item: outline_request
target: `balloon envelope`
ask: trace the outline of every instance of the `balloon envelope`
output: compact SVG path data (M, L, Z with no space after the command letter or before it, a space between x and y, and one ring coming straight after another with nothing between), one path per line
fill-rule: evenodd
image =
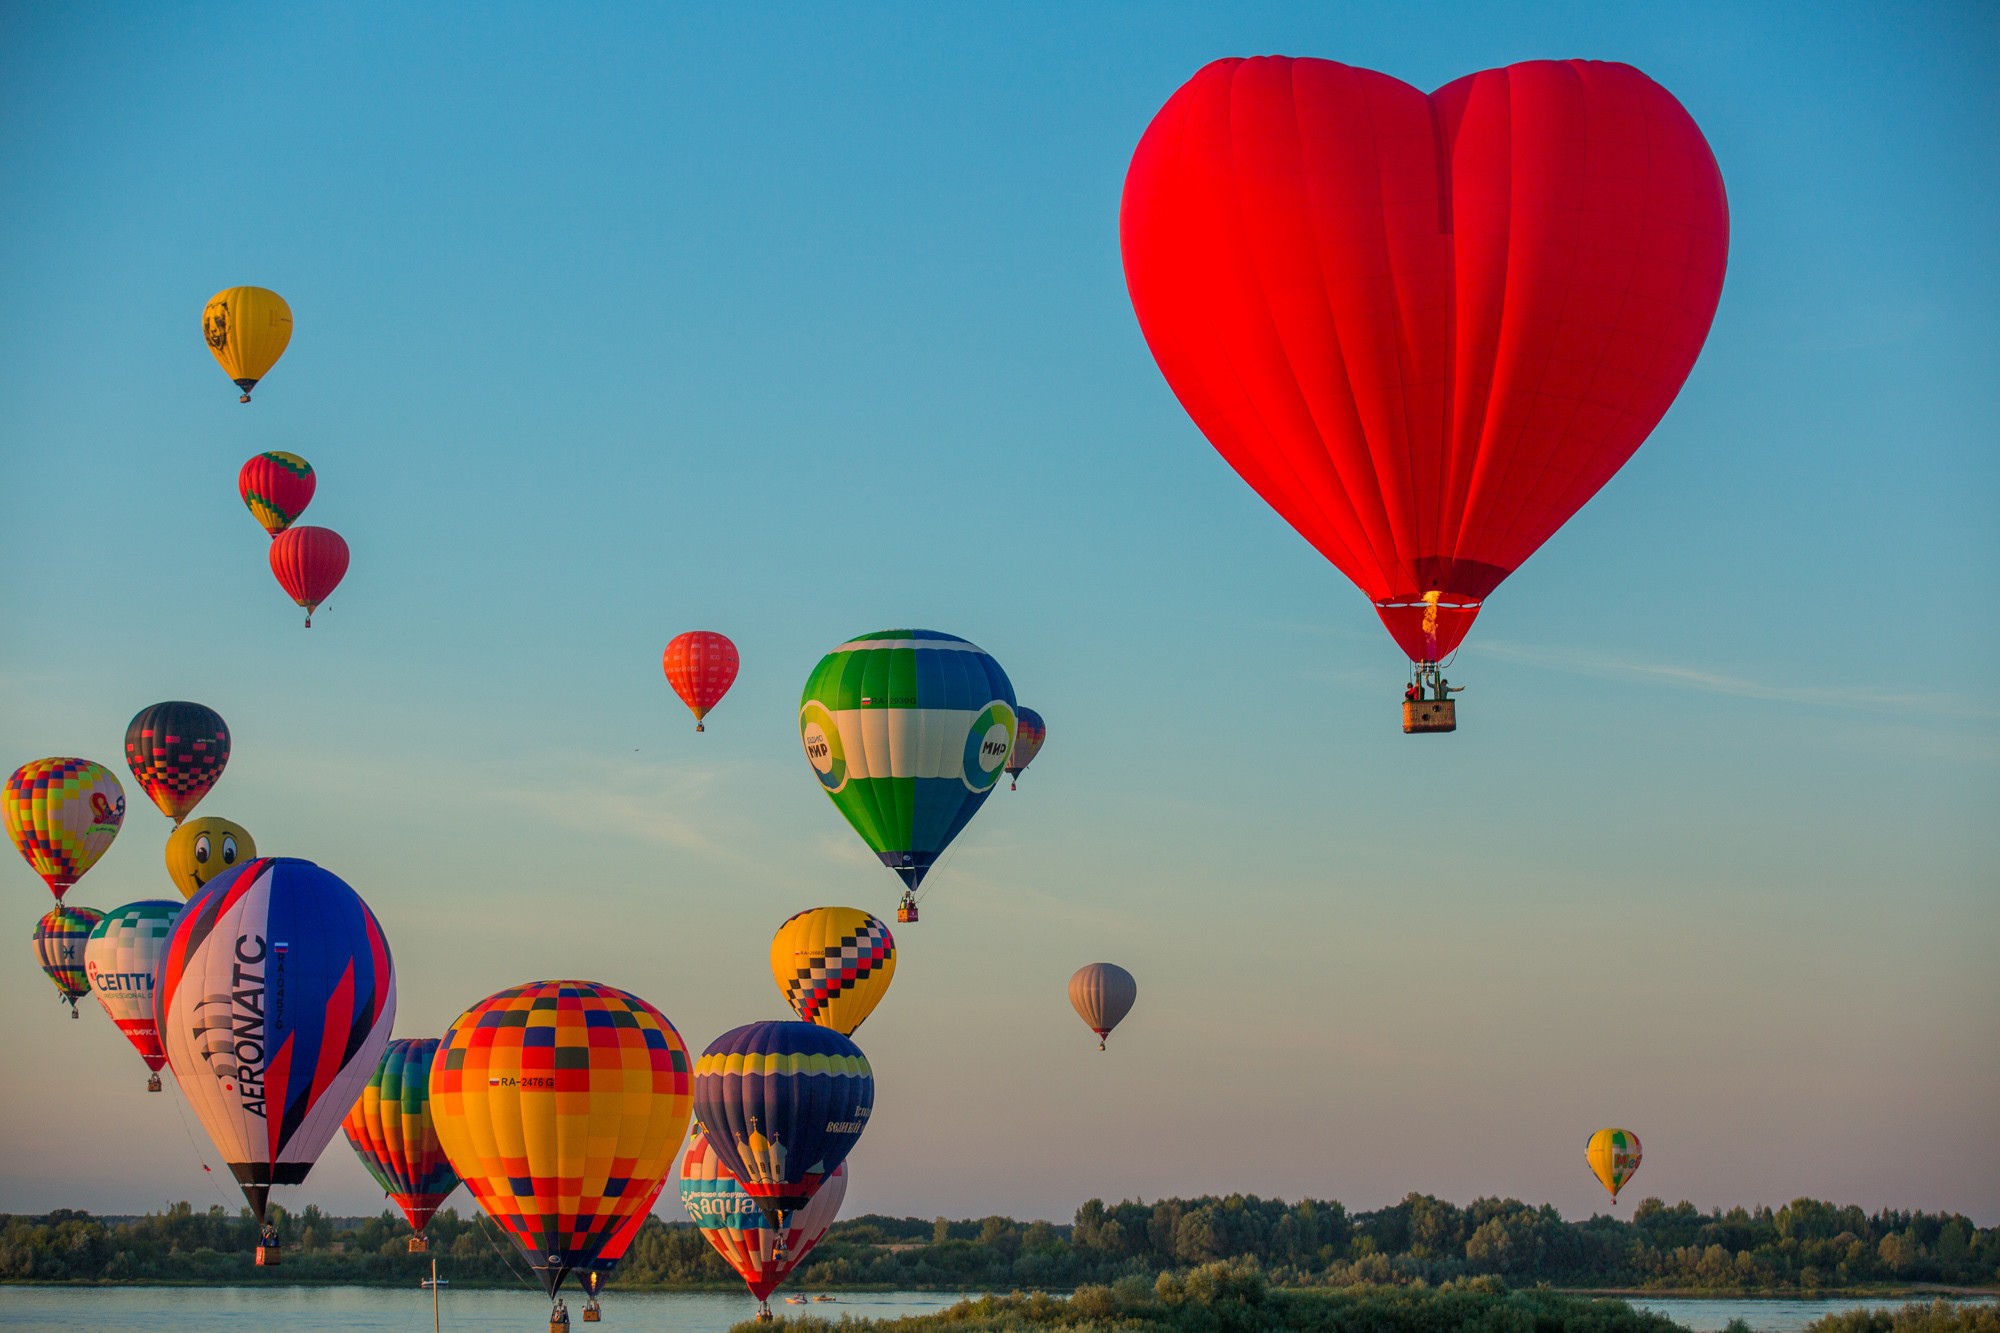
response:
M91 932L84 955L89 986L112 1021L138 1053L150 1071L157 1072L167 1063L156 1020L157 975L184 902L163 900L146 900L123 905L106 914Z
M310 628L312 615L319 605L328 598L343 579L349 563L349 549L338 533L326 528L302 525L289 528L273 537L269 557L270 568L280 585L295 603L307 611L305 625Z
M242 392L240 402L249 403L251 390L269 371L288 346L294 320L288 304L275 292L260 287L240 286L218 291L205 306L202 319L203 336L213 356Z
M32 761L13 772L0 792L0 814L11 840L32 869L41 876L58 901L97 862L114 840L125 816L126 798L115 775L102 765L79 758L54 757Z
M248 459L239 471L239 494L247 508L273 538L294 523L312 498L316 487L316 477L310 464L298 455L282 451L268 451Z
M1126 174L1120 241L1129 291L1145 338L1168 383L1203 434L1256 492L1365 593L1411 659L1436 662L1457 646L1485 598L1618 471L1668 409L1699 353L1720 297L1729 221L1720 172L1699 128L1670 94L1630 65L1540 60L1469 75L1429 95L1386 75L1323 60L1263 57L1214 61L1175 92L1142 136Z
M1016 728L1013 687L997 662L977 646L954 636L926 630L890 630L859 636L828 653L808 676L798 719L807 760L835 805L872 850L914 891L940 855L969 822L991 792L1012 749Z
M163 813L180 823L218 781L231 755L231 736L220 714L202 704L184 701L166 701L142 709L128 725L125 742L128 765L143 789Z
M38 962L74 1015L76 1002L91 989L85 967L85 951L89 936L103 915L92 908L59 903L40 919L33 934L34 949Z
M809 1256L838 1216L847 1184L847 1164L838 1165L808 1203L791 1214L782 1233L770 1224L761 1209L711 1147L705 1135L697 1131L682 1159L679 1186L682 1203L697 1228L760 1301L767 1299L784 1278Z
M798 913L781 925L771 943L770 960L773 976L791 1009L804 1021L829 1027L843 1035L852 1035L885 995L895 970L895 942L884 922L859 908L821 907Z
M1130 973L1118 965L1100 962L1087 965L1073 974L1068 985L1069 998L1077 1013L1099 1038L1101 1050L1107 1036L1130 1011L1136 999L1136 981Z
M676 636L665 648L662 661L664 672L672 688L692 712L697 722L697 730L702 730L705 716L729 690L738 673L740 663L737 647L725 636L711 631L689 631Z
M389 1040L396 1007L396 981L388 943L369 906L341 878L307 860L258 857L222 874L185 906L172 929L158 975L156 1017L167 1059L186 1098L262 1223L271 1186L301 1184L373 1073Z
M1605 1128L1595 1132L1587 1142L1587 1160L1593 1174L1608 1192L1615 1204L1619 1192L1639 1167L1641 1160L1641 1146L1637 1136L1626 1130L1615 1128Z
M1032 709L1021 707L1016 709L1017 717L1016 736L1005 767L1009 777L1017 781L1019 774L1028 767L1039 752L1046 738L1046 728L1043 718Z
M735 1028L712 1041L695 1066L694 1109L714 1152L772 1219L803 1206L859 1140L873 1104L873 1077L865 1055L847 1038L829 1028L808 1023L766 1021Z
M211 816L188 820L179 825L168 838L165 848L165 863L171 879L185 898L191 898L211 880L240 862L256 857L254 838L243 827L227 819Z
M507 988L464 1011L446 1033L431 1076L432 1113L442 1147L481 1207L510 1233L553 1296L569 1271L588 1268L634 1213L643 1214L668 1173L687 1126L691 1101L688 1050L672 1024L648 1002L621 990L590 981L554 980Z
M437 1209L460 1182L441 1146L430 1112L430 1076L438 1039L392 1039L341 1127L366 1169L406 1216L414 1232L421 1236Z

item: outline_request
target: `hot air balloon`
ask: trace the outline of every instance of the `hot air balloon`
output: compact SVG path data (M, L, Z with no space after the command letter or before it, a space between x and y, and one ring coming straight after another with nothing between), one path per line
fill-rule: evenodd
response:
M113 1022L136 1050L149 1069L148 1092L159 1092L162 1086L158 1071L167 1063L157 1027L156 984L159 967L184 904L178 901L147 900L126 904L104 915L91 932L84 950L84 967L91 989Z
M71 1010L72 1019L77 1018L76 1001L88 992L90 987L85 970L85 949L89 934L102 918L102 913L90 908L59 903L41 918L32 936L37 960Z
M1010 779L1010 790L1017 789L1018 777L1032 762L1046 740L1046 727L1041 715L1030 709L1021 707L1016 709L1017 717L1016 736L1005 767Z
M582 1316L585 1322L598 1322L602 1319L599 1300L604 1284L641 1230L666 1182L664 1177L649 1193L642 1208L625 1219L598 1253L581 1269L580 1280L587 1296Z
M242 392L240 403L250 403L252 388L264 377L286 349L293 331L293 315L287 303L276 292L258 287L241 286L224 289L210 298L202 315L202 332L212 355Z
M806 757L836 806L866 843L906 884L897 921L917 921L916 894L930 868L989 796L1013 747L1016 728L1013 687L997 662L977 646L950 635L924 630L889 630L857 637L827 653L810 675L801 698L800 727Z
M301 1183L374 1073L390 1037L396 1006L396 980L388 943L367 904L341 878L304 859L259 857L225 872L182 908L158 971L156 1017L168 1063L190 1105L242 1189L265 1235L258 1262L278 1262L277 1234L265 1221L270 1188Z
M1369 598L1433 695L1405 718L1451 713L1438 664L1459 645L1487 597L1619 470L1668 409L1699 354L1718 303L1726 261L1729 217L1719 168L1697 126L1670 94L1629 65L1582 61L1535 61L1470 75L1427 95L1386 75L1323 60L1268 57L1214 61L1172 96L1140 139L1125 180L1120 238L1133 309L1164 376L1195 424L1245 481Z
M724 635L709 631L690 631L678 635L668 643L663 654L663 670L671 686L697 719L697 732L705 730L703 719L728 691L738 674L739 654L733 642Z
M808 1202L827 1176L844 1160L864 1130L873 1101L873 1074L864 1055L850 1040L832 1029L808 1023L766 1021L735 1028L711 1042L695 1066L694 1111L714 1151L778 1229L787 1229L788 1215Z
M895 970L895 940L883 922L863 910L845 907L821 907L798 913L781 925L771 942L770 959L773 976L790 1007L806 1022L817 1023L849 1037L866 1019L886 993Z
M12 772L0 794L0 818L19 853L44 880L57 901L99 860L118 834L127 806L122 788L113 772L94 762L77 758L54 757L33 761Z
M683 1206L701 1233L744 1282L759 1303L759 1320L769 1318L768 1296L811 1254L838 1216L847 1184L847 1163L837 1166L810 1200L790 1216L787 1228L781 1233L771 1225L761 1209L711 1147L705 1135L698 1131L690 1142L680 1167L679 1188Z
M1068 981L1068 994L1073 1007L1086 1024L1100 1038L1100 1050L1105 1050L1105 1039L1131 1009L1136 999L1136 981L1128 971L1115 964L1099 962L1080 968Z
M162 812L180 824L220 778L231 754L231 738L227 725L216 711L198 703L170 701L143 708L128 725L125 742L128 765L143 789Z
M266 451L247 460L239 471L239 494L252 515L273 539L296 521L313 497L317 481L311 465L298 455L282 451Z
M1637 1136L1623 1129L1605 1128L1595 1132L1587 1142L1586 1155L1591 1171L1610 1194L1615 1207L1618 1194L1641 1164L1641 1145Z
M431 1075L432 1114L441 1145L480 1206L510 1233L554 1299L566 1275L588 1267L634 1213L643 1213L668 1174L687 1127L690 1104L690 1057L676 1029L655 1007L625 991L590 981L562 980L527 983L498 992L465 1011L447 1031Z
M439 1142L431 1116L429 1085L437 1039L402 1039L389 1042L378 1065L343 1122L342 1129L366 1169L405 1214L413 1230L407 1251L420 1254L429 1248L424 1233L430 1219L460 1182Z
M256 857L255 841L242 826L221 817L201 817L184 822L170 834L165 847L165 861L171 879L185 898L192 898L211 880L239 862Z
M306 610L305 627L310 628L312 616L317 607L331 595L347 572L350 553L344 539L330 529L311 526L287 527L273 538L269 556L272 572L281 586L297 605Z

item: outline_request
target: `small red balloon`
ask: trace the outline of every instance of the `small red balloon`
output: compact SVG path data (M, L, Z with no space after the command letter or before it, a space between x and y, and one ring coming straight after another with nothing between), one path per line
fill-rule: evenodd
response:
M280 585L307 613L305 624L309 629L313 612L337 587L348 568L349 552L346 542L331 529L311 526L294 526L274 536L270 552L270 566Z
M663 669L670 684L697 719L697 731L706 730L701 720L729 690L739 671L739 653L733 642L723 634L707 631L691 631L676 636L667 646L663 654Z

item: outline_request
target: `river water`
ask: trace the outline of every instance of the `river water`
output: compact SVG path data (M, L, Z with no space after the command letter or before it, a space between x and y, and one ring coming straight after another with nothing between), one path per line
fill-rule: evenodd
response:
M184 1333L271 1329L289 1333L356 1333L363 1330L423 1331L433 1326L428 1292L352 1287L84 1288L0 1286L0 1328L68 1333ZM755 1313L750 1297L717 1293L619 1293L614 1289L606 1295L602 1333L720 1333ZM1759 1333L1794 1333L1824 1314L1867 1306L1895 1305L1894 1300L1698 1299L1649 1298L1631 1303L1666 1315L1697 1333L1717 1333L1732 1319L1741 1318ZM545 1330L547 1304L529 1291L447 1290L441 1296L443 1328ZM961 1298L951 1292L843 1293L836 1302L803 1306L773 1305L779 1313L878 1318L940 1310ZM578 1300L570 1300L575 1333L586 1333Z

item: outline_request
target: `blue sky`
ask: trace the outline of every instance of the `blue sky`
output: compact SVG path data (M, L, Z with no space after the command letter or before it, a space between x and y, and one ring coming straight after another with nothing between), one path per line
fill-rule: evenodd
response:
M1413 1189L1600 1206L1580 1149L1599 1124L1630 1126L1648 1150L1631 1192L1714 1205L1818 1197L2000 1217L2000 1156L1983 1150L2000 1097L1994 580L2000 269L1995 23L1969 6L730 7L11 7L0 22L0 672L0 764L68 752L116 762L126 719L155 699L200 698L228 717L237 755L201 811L245 822L266 852L313 857L368 897L396 947L404 1035L437 1034L464 1005L519 980L581 974L652 999L694 1044L782 1006L764 963L770 930L816 902L891 908L895 889L820 793L796 747L797 691L819 654L855 632L911 624L962 634L994 652L1051 733L1021 792L996 795L937 874L888 1001L858 1036L879 1071L879 1110L854 1158L849 1211L1067 1216L1083 1198L1240 1190L1378 1205ZM1521 58L1583 56L1634 62L1678 95L1714 144L1733 206L1731 271L1710 343L1675 408L1624 472L1492 599L1457 663L1463 731L1408 740L1395 727L1402 661L1363 599L1242 485L1188 423L1150 361L1122 288L1115 212L1127 156L1158 104L1209 58L1268 52L1341 58L1427 86ZM70 1023L26 955L45 891L19 863L3 871L23 943L1 977L0 1210L229 1200L101 1012ZM309 634L266 571L264 538L234 495L239 462L272 447L307 455L320 476L309 518L347 536L354 566ZM205 297L237 282L279 289L298 315L292 349L245 409L198 340ZM657 668L666 638L697 626L731 634L746 665L706 735L695 736ZM164 821L143 807L72 899L104 908L165 892ZM1098 957L1132 969L1141 998L1103 1056L1066 1006L1064 979ZM376 1193L338 1140L296 1202L371 1210Z

